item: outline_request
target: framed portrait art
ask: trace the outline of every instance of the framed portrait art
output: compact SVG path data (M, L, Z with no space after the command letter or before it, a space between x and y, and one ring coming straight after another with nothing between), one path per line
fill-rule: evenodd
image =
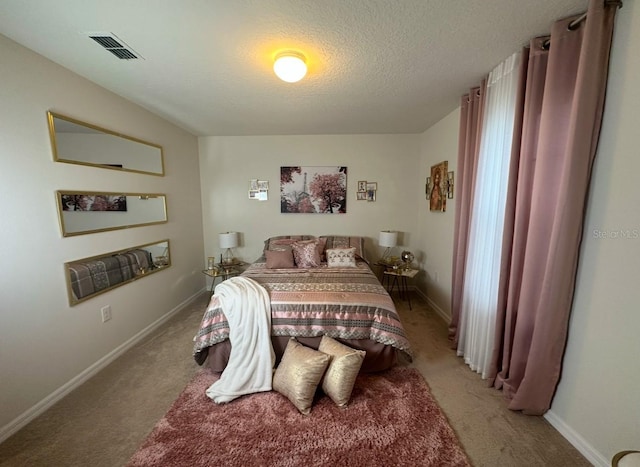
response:
M431 211L446 212L446 203L448 192L447 186L448 164L446 160L431 167L430 172L430 177L427 178L426 189L427 198L429 201L429 206Z

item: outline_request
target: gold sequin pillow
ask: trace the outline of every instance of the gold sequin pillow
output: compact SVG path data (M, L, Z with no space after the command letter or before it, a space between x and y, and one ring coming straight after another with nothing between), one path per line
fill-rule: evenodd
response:
M280 363L275 372L272 385L273 389L288 398L300 412L306 415L311 412L311 408L316 390L328 365L331 358L329 355L302 345L294 338L290 338Z
M353 349L341 343L330 337L325 335L323 336L318 349L320 352L331 355L331 361L326 371L322 380L322 390L332 399L334 403L341 407L346 406L350 399L354 384L363 362L366 352L362 350Z

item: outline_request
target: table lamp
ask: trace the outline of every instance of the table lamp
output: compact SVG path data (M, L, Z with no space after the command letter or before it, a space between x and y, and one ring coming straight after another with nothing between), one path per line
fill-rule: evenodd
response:
M381 259L382 263L388 261L391 249L397 245L397 231L381 231L379 234L379 240L378 242L379 246L386 247L386 248Z
M224 250L225 250L222 256L222 264L232 264L234 261L234 257L233 248L238 247L238 237L237 232L225 232L219 234L219 247Z

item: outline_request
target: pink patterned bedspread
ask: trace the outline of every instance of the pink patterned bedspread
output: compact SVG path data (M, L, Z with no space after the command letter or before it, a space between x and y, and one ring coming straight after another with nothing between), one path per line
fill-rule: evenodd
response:
M358 260L356 268L328 268L325 263L320 268L300 269L267 269L265 263L259 261L252 264L243 274L261 284L269 292L272 314L272 336L316 337L324 335L345 339L369 339L395 348L411 356L409 343L391 297L365 262ZM229 336L229 326L214 294L206 310L197 334L194 338L194 355L217 343L227 340Z

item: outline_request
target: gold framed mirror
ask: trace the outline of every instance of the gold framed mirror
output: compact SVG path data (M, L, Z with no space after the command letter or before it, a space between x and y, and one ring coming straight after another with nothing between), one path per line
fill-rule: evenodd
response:
M69 302L70 307L118 287L148 276L163 270L171 266L171 258L169 240L165 239L154 243L146 244L71 261L64 264Z
M55 161L96 167L101 168L161 176L164 176L164 167L163 150L161 146L62 115L48 111L47 116L53 155Z
M57 190L56 197L60 226L63 237L73 236L92 233L164 223L168 221L166 201L166 195L155 193L134 193L100 192L69 190Z

